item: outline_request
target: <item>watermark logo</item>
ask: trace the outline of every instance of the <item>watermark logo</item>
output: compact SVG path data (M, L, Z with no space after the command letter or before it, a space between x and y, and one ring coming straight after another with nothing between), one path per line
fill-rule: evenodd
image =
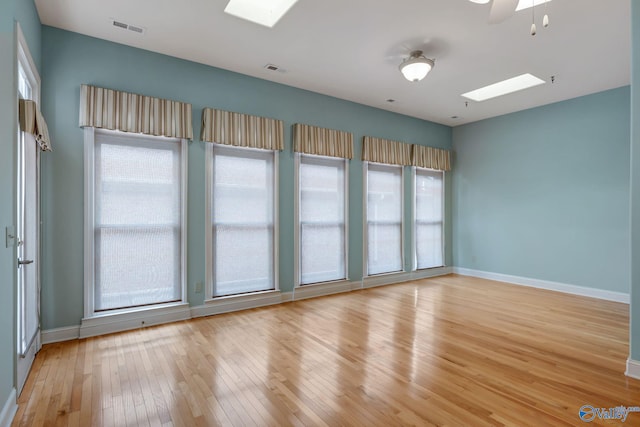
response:
M620 420L621 422L625 422L630 412L640 412L640 406L630 407L621 406L609 408L596 408L590 405L584 405L579 410L579 416L582 421L586 422L590 422L597 418L601 420Z

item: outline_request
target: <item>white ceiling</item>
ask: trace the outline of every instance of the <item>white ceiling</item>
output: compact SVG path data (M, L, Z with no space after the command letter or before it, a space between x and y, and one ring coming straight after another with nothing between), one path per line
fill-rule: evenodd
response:
M530 36L531 9L519 12L501 24L487 24L490 7L463 0L301 0L271 29L236 18L223 12L228 0L35 0L42 23L48 25L205 64L399 113L453 126L626 85L630 82L630 0L553 0L546 5L551 23L548 29L541 28L543 5L536 8L537 36ZM481 103L469 102L468 107L460 94L528 71L550 83ZM407 82L398 70L399 63L414 49L422 49L426 56L436 60L436 66L423 82ZM113 26L109 18L145 28L142 35ZM287 71L268 71L263 67L270 62ZM554 85L549 82L552 75L556 77Z

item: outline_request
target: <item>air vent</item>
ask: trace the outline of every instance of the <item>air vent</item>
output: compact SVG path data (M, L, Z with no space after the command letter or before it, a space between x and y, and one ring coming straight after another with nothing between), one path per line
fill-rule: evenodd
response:
M144 34L147 30L143 27L139 26L131 25L127 23L110 18L110 22L111 21L113 26L126 30L127 30L140 34Z
M264 68L270 71L276 71L281 73L285 73L287 71L276 65L272 64L269 63L264 66Z

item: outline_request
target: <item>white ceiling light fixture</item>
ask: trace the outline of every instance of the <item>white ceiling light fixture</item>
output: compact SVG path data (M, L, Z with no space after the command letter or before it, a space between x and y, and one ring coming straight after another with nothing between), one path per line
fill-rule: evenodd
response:
M432 59L426 58L421 50L418 50L411 52L410 57L408 58L400 64L399 68L405 78L410 81L415 82L424 79L434 66L436 62Z
M520 0L515 10L516 12L530 8L546 3L548 1L552 1L550 0ZM472 1L476 1L474 0L469 0Z
M228 14L271 28L282 18L298 0L230 0L224 10Z
M460 95L471 100L479 102L519 91L540 85L546 83L545 81L528 73L527 73L493 84L486 86L482 88L465 93Z

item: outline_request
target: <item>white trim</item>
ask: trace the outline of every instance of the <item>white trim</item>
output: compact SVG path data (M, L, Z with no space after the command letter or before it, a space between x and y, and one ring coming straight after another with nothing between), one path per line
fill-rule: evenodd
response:
M300 192L300 175L301 153L295 151L294 156L294 192L295 196L294 201L294 289L301 285L301 266L300 239L300 201L301 197Z
M640 361L637 361L630 358L627 359L625 375L632 378L639 379L640 379Z
M312 298L334 294L348 292L362 288L361 287L361 282L352 282L348 280L341 280L332 282L303 285L295 289L295 294L293 298L295 300L299 300Z
M274 151L273 152L273 228L273 270L274 290L279 291L279 265L280 231L279 226L280 222L279 211L279 193L280 195L279 187L280 183L279 174L279 157L280 151Z
M33 100L40 108L41 80L37 68L31 54L27 43L19 23L17 23L17 49L18 63L25 64L28 66L24 69L30 84L34 85L38 88L32 95Z
M465 276L469 276L519 285L561 292L576 295L630 304L630 295L627 293L597 289L550 281L524 277L503 274L476 270L464 268L454 267L453 273Z
M95 168L95 128L91 127L85 127L84 130L84 261L84 318L89 317L93 314L94 288L93 284L94 270L94 248L93 239L95 204L93 187L95 178L94 172Z
M282 303L282 297L280 292L276 290L257 292L253 293L228 296L218 297L212 299L206 300L204 305L193 307L190 310L192 318L200 317L242 310L278 304Z
M206 257L205 264L205 283L206 285L204 290L205 294L205 300L212 297L213 293L213 224L212 217L213 173L214 143L206 143L205 152L205 174L206 178L205 189L206 192L205 197L205 216L205 253Z
M14 417L18 409L16 397L16 389L12 388L6 401L4 404L0 413L0 427L10 427Z
M363 288L369 288L373 287L389 285L397 283L400 283L412 280L410 272L395 272L393 273L387 273L376 275L370 276L363 278Z
M137 311L131 311L120 313L111 313L82 319L79 334L79 338L84 338L135 329L142 327L191 319L190 306L186 303L175 304L155 307L144 307L144 309Z
M181 207L180 211L181 217L181 239L180 243L181 249L181 257L180 261L181 265L181 302L188 303L187 286L187 252L188 248L187 244L188 224L188 139L180 139L181 149L181 157L180 161L181 171Z
M77 339L80 337L80 326L72 326L70 327L66 327L56 328L48 330L43 330L41 333L41 338L42 344L47 344L66 341Z

